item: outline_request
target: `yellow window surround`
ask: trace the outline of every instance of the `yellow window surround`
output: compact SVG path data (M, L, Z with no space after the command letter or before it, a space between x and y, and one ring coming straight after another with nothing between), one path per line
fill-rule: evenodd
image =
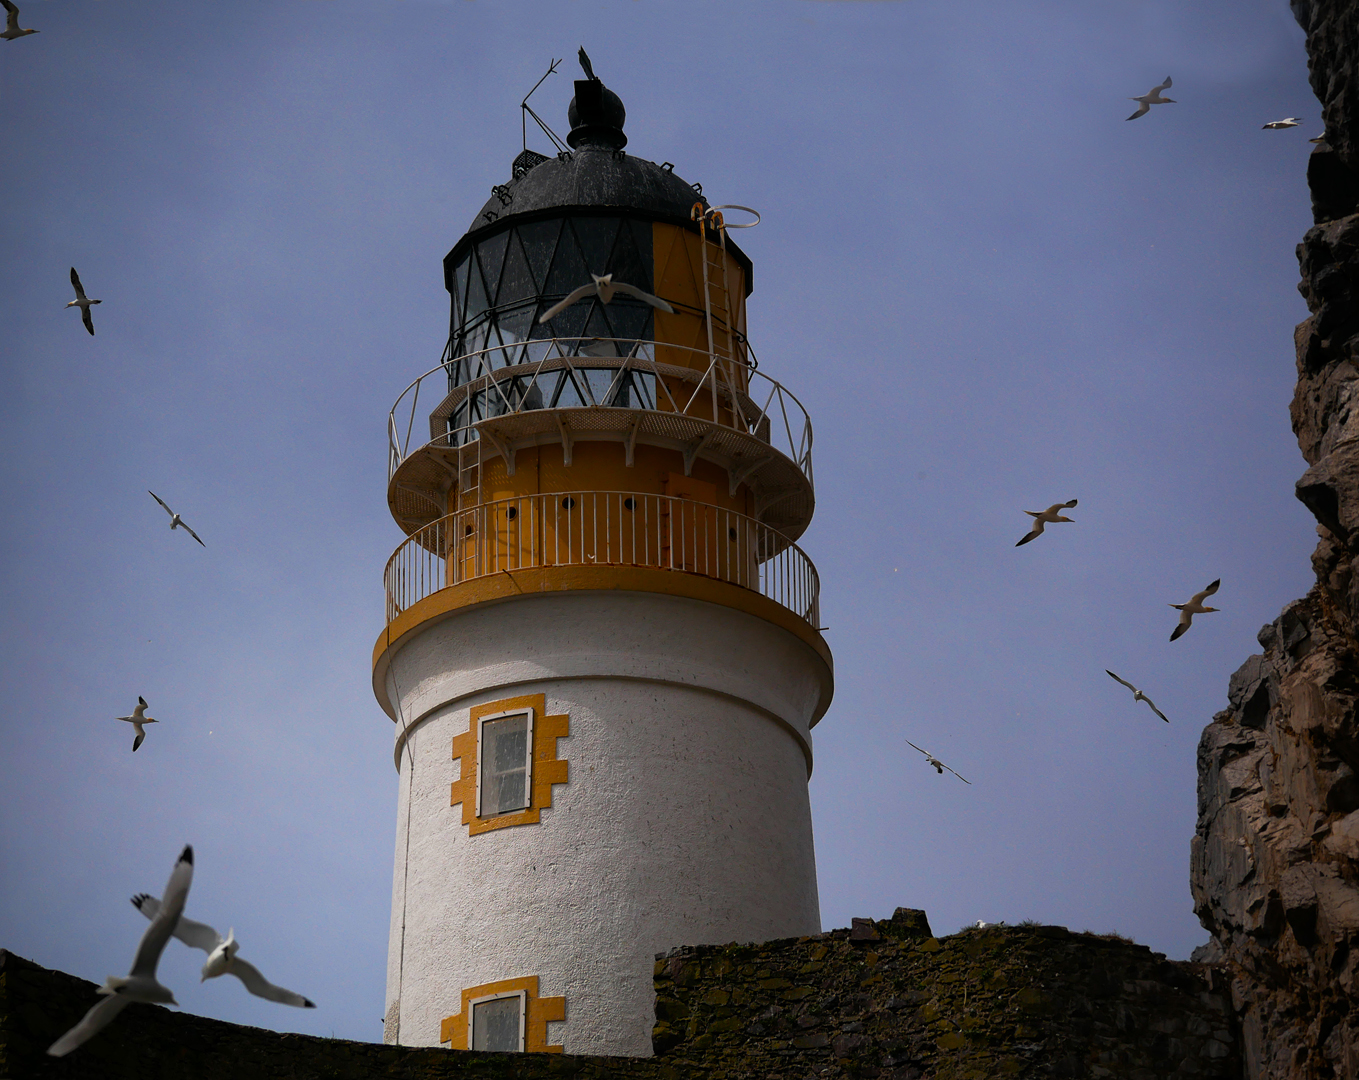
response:
M440 1027L440 1042L449 1044L450 1049L468 1049L468 1030L472 1004L475 1000L518 992L525 994L524 1045L525 1052L561 1053L563 1049L561 1045L547 1046L547 1025L549 1021L561 1021L565 1019L565 997L538 998L539 980L537 976L523 978L503 980L463 989L461 993L461 1011L442 1020Z
M546 699L544 693L503 699L472 707L468 731L452 739L452 758L462 762L460 778L451 785L450 805L462 804L462 822L472 835L510 826L539 823L541 809L552 806L552 785L568 783L569 763L557 757L557 739L569 735L569 718L566 714L546 715ZM498 714L530 710L533 719L531 725L531 760L530 805L524 810L487 817L477 817L477 743L481 719Z

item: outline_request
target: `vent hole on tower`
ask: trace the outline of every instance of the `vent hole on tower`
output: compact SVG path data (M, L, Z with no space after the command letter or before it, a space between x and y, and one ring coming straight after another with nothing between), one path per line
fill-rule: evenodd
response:
M737 530L733 527L729 527L728 532L729 537L730 541L734 542L737 540L738 536Z
M473 526L469 524L465 528L464 536L471 536L473 532Z
M635 510L635 500L629 496L623 502L623 507L629 511Z
M574 498L568 496L562 499L561 505L563 509L569 510L573 509L576 504Z
M507 515L508 519L513 520L517 517L517 508L512 506L513 507L508 508Z

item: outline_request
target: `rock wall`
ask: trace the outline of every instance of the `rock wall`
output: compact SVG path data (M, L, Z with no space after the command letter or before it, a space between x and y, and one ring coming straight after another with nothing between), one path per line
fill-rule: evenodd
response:
M715 1078L867 1077L882 1080L990 1080L1032 1077L1235 1080L1242 1074L1234 1018L1221 974L1211 967L1173 962L1121 938L1074 934L1058 926L991 927L933 938L923 912L899 909L891 921L855 920L853 929L758 945L682 948L657 959L656 1053L704 1063Z
M1214 938L1196 958L1221 961L1232 976L1232 996L1241 1019L1247 1078L1359 1078L1359 805L1359 579L1354 566L1359 547L1359 226L1359 4L1353 0L1292 0L1293 11L1306 33L1311 85L1322 104L1327 136L1309 158L1308 173L1315 224L1298 247L1302 293L1312 314L1295 331L1298 380L1290 415L1308 469L1297 483L1297 496L1317 517L1319 542L1312 559L1318 583L1258 635L1264 653L1250 657L1229 681L1229 709L1215 716L1199 743L1199 820L1191 856L1191 883L1197 914Z

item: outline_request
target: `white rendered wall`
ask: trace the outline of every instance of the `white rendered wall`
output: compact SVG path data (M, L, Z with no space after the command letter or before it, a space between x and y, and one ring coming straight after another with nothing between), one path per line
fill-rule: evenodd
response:
M684 598L629 592L539 593L454 614L402 645L387 674L387 691L409 726L408 753L398 737L400 788L388 978L388 1037L407 1045L438 1045L440 1020L461 1010L461 989L512 977L540 976L540 997L566 997L566 1021L549 1025L548 1041L569 1053L650 1056L653 1013L652 971L655 953L680 945L762 940L820 932L808 790L809 731L828 695L829 671L808 645L770 623L731 609ZM451 739L468 729L470 707L509 696L545 693L548 714L568 713L571 733L556 744L571 773L538 824L499 829L470 837L449 797L460 766L451 760Z

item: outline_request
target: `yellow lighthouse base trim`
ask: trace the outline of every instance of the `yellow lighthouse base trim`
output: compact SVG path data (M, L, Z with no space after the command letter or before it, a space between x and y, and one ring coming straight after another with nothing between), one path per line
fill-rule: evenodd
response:
M563 1046L547 1046L547 1023L565 1020L565 997L538 998L539 980L537 976L523 978L503 980L463 989L461 993L461 1011L442 1020L440 1027L440 1042L449 1044L450 1049L468 1049L468 1023L472 1000L499 994L521 992L526 994L526 1010L524 1036L525 1052L562 1053Z
M552 807L552 785L568 783L569 763L557 757L557 739L569 735L569 718L566 714L546 715L546 695L536 694L502 699L473 707L470 713L469 730L452 739L452 758L461 761L460 779L452 783L450 805L462 804L462 824L474 835L496 829L540 822L540 809ZM535 717L531 732L532 746L532 766L529 807L520 811L485 817L476 816L476 775L478 722L482 716L531 708Z

